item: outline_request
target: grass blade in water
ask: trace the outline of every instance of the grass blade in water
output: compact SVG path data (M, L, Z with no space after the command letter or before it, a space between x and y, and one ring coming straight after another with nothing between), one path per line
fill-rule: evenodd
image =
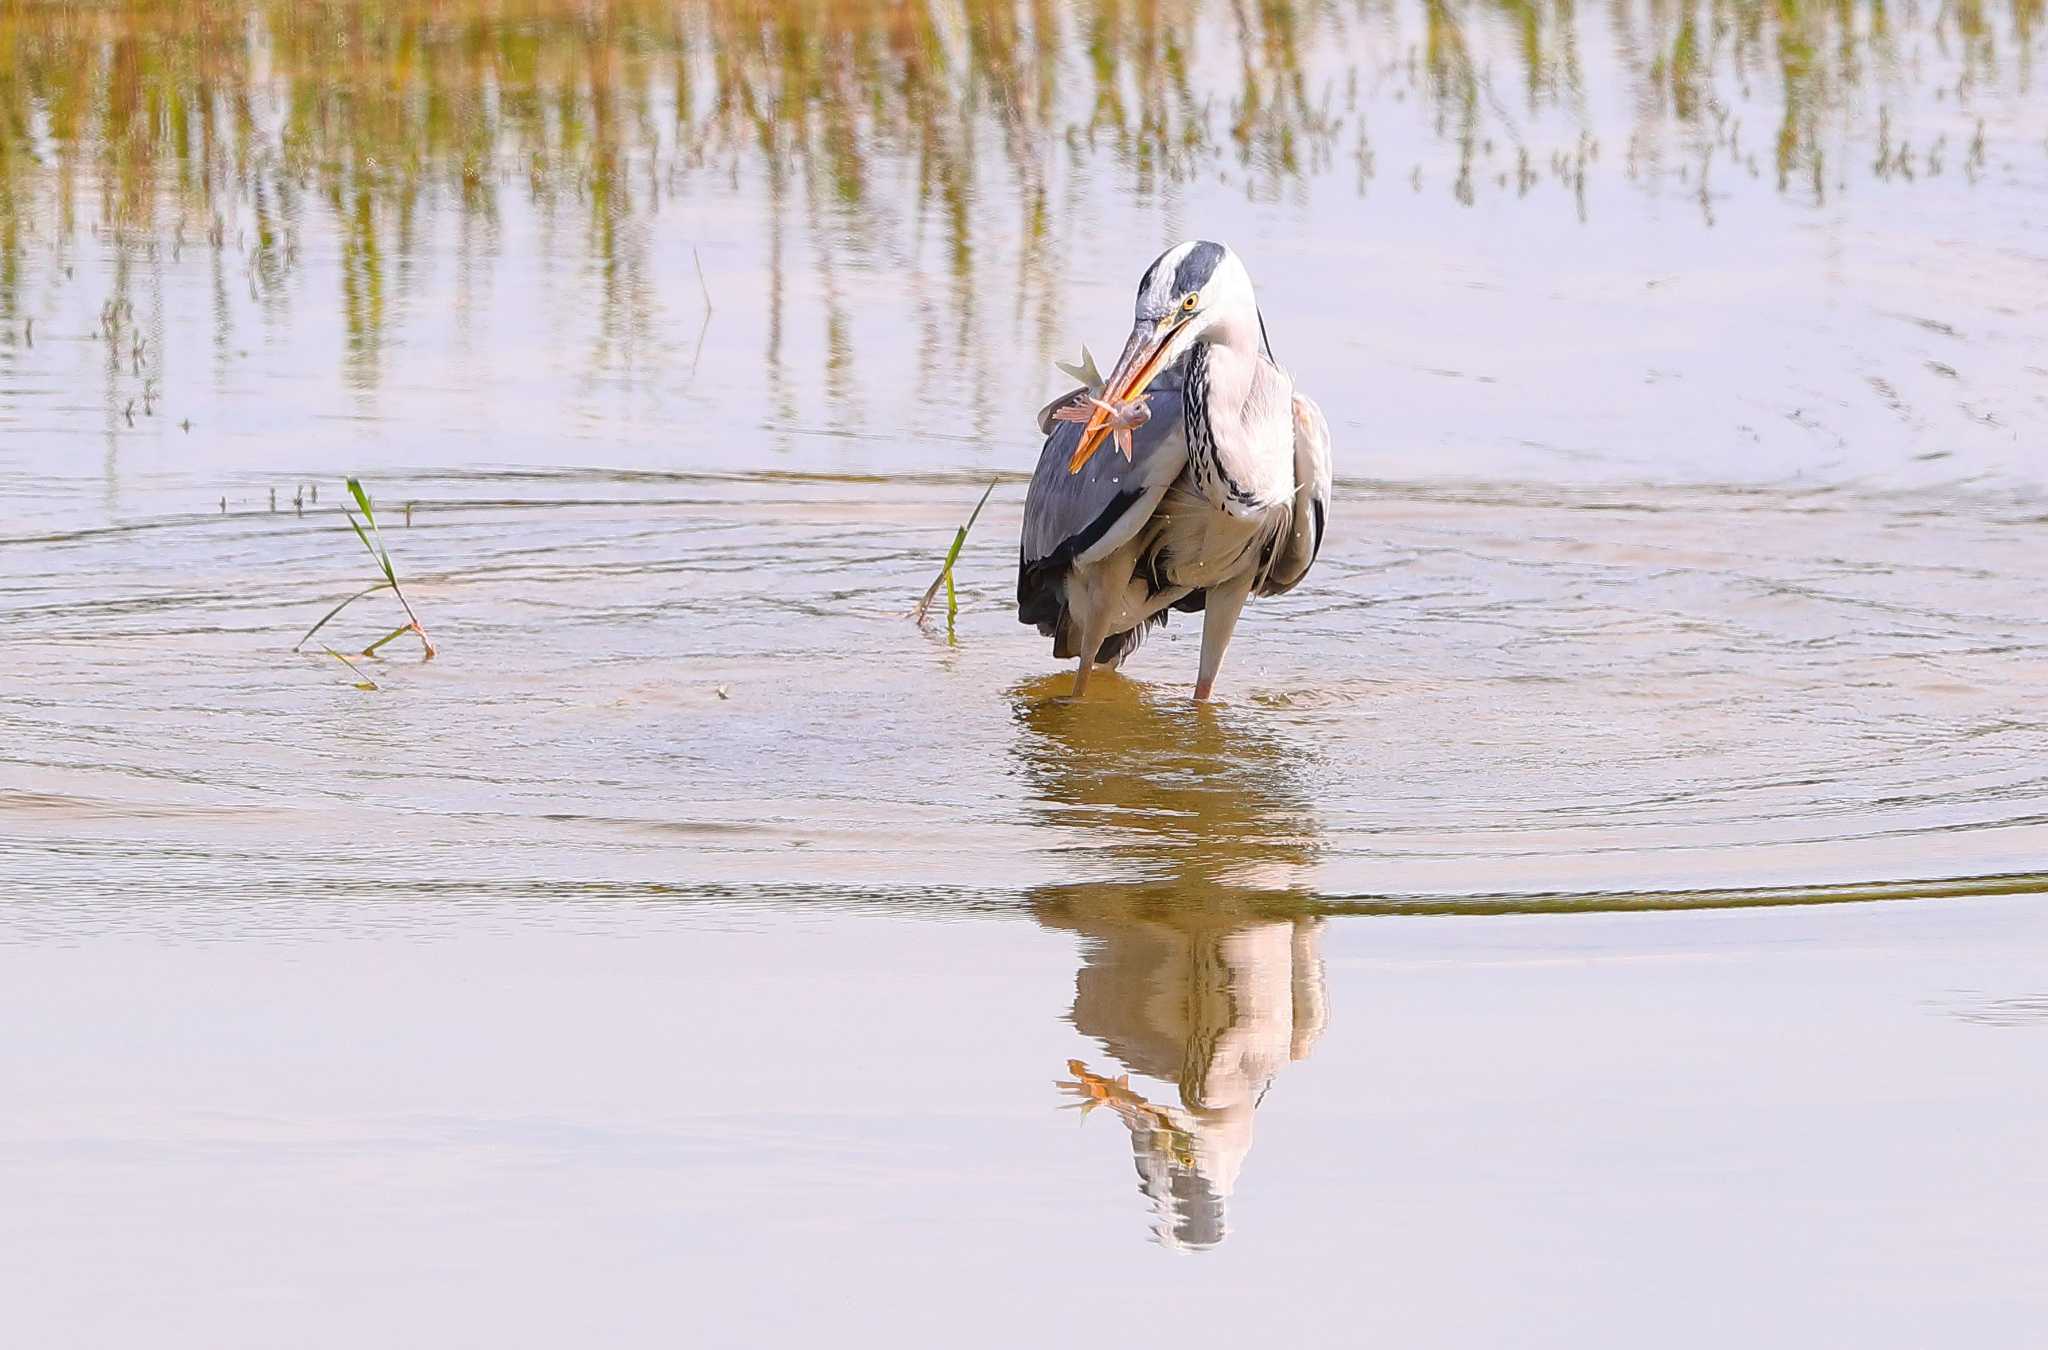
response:
M375 584L346 598L333 607L294 644L293 651L298 651L323 627L350 604L357 600L381 590L391 589L391 585L388 581Z
M399 637L415 630L412 624L408 623L400 626L381 638L366 647L361 654L366 657L374 655L378 649Z
M432 660L437 652L403 589L376 520L372 500L358 478L349 477L344 482L362 518L344 507L343 512L351 528L385 578L339 603L318 621L293 647L296 652L316 633L352 602L387 588L397 597L408 622L370 645L362 654L370 655L405 632L415 633L422 643L424 659Z
M327 653L342 664L356 677L355 689L374 692L379 690L379 686L365 675L345 656L331 647L323 647Z
M361 524L349 515L350 523L375 561L379 563L387 578L396 586L395 572L387 550L383 544L370 499L359 479L351 477L346 480L346 485L368 524L370 533L366 534ZM374 545L370 534L376 535Z
M952 576L952 570L968 535L993 491L997 481L992 480L965 523L959 528L943 562L940 572L928 588L912 611L912 620L922 626L941 585L947 589L949 603L948 624L950 640L953 622L957 616L957 597Z

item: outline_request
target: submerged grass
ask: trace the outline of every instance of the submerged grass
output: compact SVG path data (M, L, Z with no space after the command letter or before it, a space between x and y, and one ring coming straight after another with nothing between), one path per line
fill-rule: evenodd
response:
M345 656L331 647L323 645L323 650L347 668L355 679L354 687L359 690L374 692L379 690L379 686L365 674L351 661Z
M996 486L993 479L966 521L957 531L943 562L939 573L913 609L911 617L921 627L925 624L930 607L942 585L947 596L947 641L956 644L955 625L958 613L958 600L953 574L953 568L969 533Z
M335 605L304 634L294 646L293 651L301 651L309 640L352 603L367 596L388 590L398 599L408 621L366 646L360 655L373 656L384 646L409 632L417 635L422 645L425 659L432 659L437 652L404 592L377 524L371 499L357 478L346 479L346 485L362 517L361 521L345 507L344 513L356 535L370 555L383 579L345 598ZM348 665L347 660L328 648L329 652Z

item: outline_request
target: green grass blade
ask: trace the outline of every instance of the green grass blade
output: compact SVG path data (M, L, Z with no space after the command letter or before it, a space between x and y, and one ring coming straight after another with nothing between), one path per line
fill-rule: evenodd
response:
M944 570L943 575L948 602L947 623L947 637L949 645L957 645L955 627L958 614L958 603L952 568L949 564ZM961 535L964 539L964 529Z
M945 568L949 571L956 560L968 535L993 491L997 481L992 480L967 520L958 532L945 560Z
M969 532L989 499L998 480L992 480L966 522L959 528L942 564L940 572L911 611L913 621L922 625L937 594L942 586L946 589L948 597L948 622L950 639L953 622L957 615L957 596L952 575L952 569L963 547Z
M345 480L348 489L362 514L375 527L374 513L370 499L358 478L350 477Z
M331 647L323 647L325 651L346 667L357 678L354 687L359 690L378 692L379 686L362 673L349 659Z
M357 600L381 590L391 589L390 582L380 582L344 599L333 607L294 644L293 651L299 651L311 637L350 604Z
M351 516L351 522L371 555L380 565L388 580L396 585L395 572L387 550L382 542L380 530L375 519L371 500L359 479L351 477L346 480L346 485L369 526L369 533L365 533L361 526Z
M399 637L414 631L414 625L409 622L404 624L365 648L361 654L366 657L374 655L378 649Z
M381 556L379 551L354 515L345 511L345 517L374 561L385 574L388 582L396 584L388 559Z

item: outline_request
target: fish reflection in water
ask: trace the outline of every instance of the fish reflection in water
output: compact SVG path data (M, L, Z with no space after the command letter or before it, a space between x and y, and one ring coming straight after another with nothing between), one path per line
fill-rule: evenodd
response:
M1070 1020L1121 1066L1102 1073L1075 1059L1058 1086L1087 1115L1105 1107L1128 1128L1141 1190L1154 1207L1157 1240L1175 1248L1213 1248L1228 1233L1228 1205L1253 1142L1255 1113L1282 1067L1309 1055L1327 1020L1317 918L1307 914L1306 876L1318 843L1298 751L1253 724L1204 706L1154 704L1140 686L1116 676L1087 703L1059 700L1065 681L1056 676L1016 690L1019 756L1048 818L1095 834L1107 877L1035 891L1032 911L1043 925L1079 934L1083 953ZM1172 1084L1179 1101L1155 1101L1130 1083L1130 1073Z
M1106 1105L1128 1127L1140 1186L1155 1207L1157 1237L1166 1245L1199 1249L1219 1244L1228 1231L1227 1206L1253 1141L1254 1114L1281 1068L1309 1053L1323 1028L1324 1000L1318 942L1321 919L1259 921L1234 928L1193 915L1187 919L1109 920L1091 928L1071 922L1089 941L1071 1017L1078 1030L1098 1040L1129 1070L1178 1084L1180 1105L1153 1103L1132 1087L1127 1073L1113 1080L1074 1060L1059 1088L1075 1097L1084 1112Z

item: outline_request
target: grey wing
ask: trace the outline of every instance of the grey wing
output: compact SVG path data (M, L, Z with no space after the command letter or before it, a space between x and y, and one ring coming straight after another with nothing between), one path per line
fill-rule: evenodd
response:
M1302 580L1318 555L1327 524L1331 497L1333 468L1329 430L1325 418L1314 401L1297 391L1293 398L1295 492L1287 534L1279 543L1260 594L1271 595L1286 593Z
M1102 445L1077 474L1068 472L1068 463L1085 430L1079 423L1051 422L1026 498L1020 547L1018 597L1020 621L1044 626L1056 623L1061 602L1058 584L1071 564L1091 562L1123 545L1148 521L1186 464L1187 448L1182 425L1182 396L1177 384L1147 391L1150 420L1133 431L1132 457L1128 462L1112 443Z

